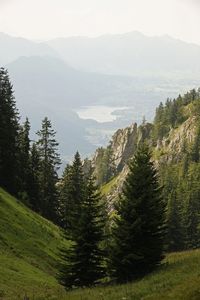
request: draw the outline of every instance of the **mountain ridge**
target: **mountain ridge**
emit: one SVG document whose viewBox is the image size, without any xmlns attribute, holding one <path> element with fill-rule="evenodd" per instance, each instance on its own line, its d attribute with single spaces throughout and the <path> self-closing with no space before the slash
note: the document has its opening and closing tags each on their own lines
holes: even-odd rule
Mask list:
<svg viewBox="0 0 200 300">
<path fill-rule="evenodd" d="M 135 122 L 126 128 L 117 130 L 113 136 L 107 148 L 101 148 L 97 149 L 93 157 L 92 162 L 94 169 L 94 173 L 97 178 L 97 182 L 102 185 L 102 190 L 103 194 L 107 194 L 108 203 L 112 203 L 115 201 L 122 189 L 123 183 L 128 172 L 128 163 L 133 156 L 141 142 L 146 142 L 150 145 L 152 153 L 152 159 L 154 162 L 157 169 L 162 169 L 167 165 L 176 165 L 183 162 L 186 158 L 190 161 L 192 147 L 195 147 L 196 139 L 198 142 L 199 132 L 198 130 L 200 121 L 199 116 L 199 106 L 200 96 L 198 91 L 196 92 L 193 90 L 183 96 L 179 96 L 177 99 L 172 101 L 168 100 L 165 105 L 167 110 L 169 103 L 175 106 L 182 98 L 182 104 L 180 104 L 180 112 L 176 113 L 180 120 L 178 124 L 174 126 L 170 122 L 165 124 L 163 120 L 157 121 L 160 106 L 157 110 L 154 122 L 152 123 L 145 122 L 138 126 Z M 159 126 L 159 130 L 164 130 L 161 137 L 156 137 L 155 139 L 156 126 Z M 187 100 L 192 98 L 194 93 L 197 93 L 193 100 Z"/>
<path fill-rule="evenodd" d="M 196 69 L 197 60 L 195 59 L 199 57 L 200 46 L 196 44 L 185 42 L 181 40 L 167 36 L 147 36 L 138 32 L 131 32 L 123 34 L 113 34 L 96 37 L 78 37 L 60 38 L 48 41 L 47 44 L 56 50 L 63 58 L 67 60 L 67 57 L 71 62 L 71 64 L 86 71 L 97 71 L 101 73 L 117 74 L 133 76 L 137 74 L 137 76 L 142 74 L 147 76 L 152 75 L 152 71 L 156 71 L 160 73 L 159 76 L 166 76 L 165 72 L 170 71 L 180 70 L 185 72 L 189 69 Z M 189 60 L 190 64 L 186 64 Z"/>
</svg>

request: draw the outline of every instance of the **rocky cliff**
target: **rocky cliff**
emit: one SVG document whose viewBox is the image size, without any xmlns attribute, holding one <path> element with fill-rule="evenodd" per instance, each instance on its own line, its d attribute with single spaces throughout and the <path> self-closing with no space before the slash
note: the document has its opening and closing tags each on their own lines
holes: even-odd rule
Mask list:
<svg viewBox="0 0 200 300">
<path fill-rule="evenodd" d="M 107 148 L 98 148 L 96 151 L 92 160 L 92 164 L 94 168 L 94 172 L 99 184 L 103 184 L 113 177 L 122 172 L 124 168 L 127 164 L 129 160 L 134 154 L 138 146 L 138 144 L 145 140 L 150 140 L 151 133 L 153 126 L 152 124 L 148 123 L 143 124 L 139 126 L 136 123 L 132 123 L 129 127 L 122 129 L 117 130 L 113 136 Z M 99 175 L 102 174 L 102 176 Z"/>
<path fill-rule="evenodd" d="M 93 165 L 95 170 L 95 174 L 99 179 L 98 183 L 102 185 L 103 183 L 102 191 L 107 197 L 110 207 L 121 191 L 125 179 L 128 172 L 128 162 L 136 150 L 139 144 L 145 140 L 149 143 L 152 149 L 152 158 L 155 162 L 156 168 L 164 167 L 165 165 L 178 163 L 182 161 L 186 152 L 190 153 L 197 137 L 200 131 L 198 131 L 199 125 L 199 115 L 196 110 L 196 106 L 193 104 L 193 109 L 191 109 L 191 103 L 184 106 L 184 119 L 183 117 L 177 126 L 169 126 L 169 130 L 165 133 L 163 137 L 155 139 L 154 134 L 154 128 L 156 124 L 145 123 L 139 126 L 135 123 L 124 129 L 119 129 L 113 136 L 107 148 L 103 148 L 97 149 L 93 159 Z M 110 170 L 109 171 L 103 180 L 98 176 L 102 170 L 102 163 L 105 158 L 104 171 Z M 187 111 L 187 117 L 185 117 L 185 111 Z M 107 153 L 107 158 L 105 154 L 105 153 Z"/>
</svg>

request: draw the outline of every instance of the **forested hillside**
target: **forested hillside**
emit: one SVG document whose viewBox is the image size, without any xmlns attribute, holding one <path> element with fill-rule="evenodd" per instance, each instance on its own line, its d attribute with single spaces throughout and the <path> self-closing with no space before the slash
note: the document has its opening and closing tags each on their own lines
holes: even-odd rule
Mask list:
<svg viewBox="0 0 200 300">
<path fill-rule="evenodd" d="M 183 96 L 179 95 L 176 99 L 168 99 L 165 104 L 161 103 L 156 111 L 154 122 L 151 124 L 144 121 L 139 127 L 136 123 L 126 129 L 117 131 L 113 137 L 110 144 L 107 148 L 101 148 L 96 151 L 92 163 L 94 166 L 94 171 L 97 176 L 98 183 L 103 185 L 102 192 L 106 194 L 112 211 L 112 205 L 118 197 L 122 189 L 123 183 L 127 175 L 128 169 L 127 164 L 133 156 L 139 144 L 145 141 L 149 144 L 152 150 L 152 158 L 159 172 L 161 185 L 163 185 L 163 195 L 165 199 L 167 207 L 168 236 L 167 249 L 171 251 L 194 248 L 198 248 L 200 244 L 199 230 L 200 220 L 200 209 L 199 200 L 200 188 L 199 184 L 200 172 L 200 91 L 192 90 Z"/>
</svg>

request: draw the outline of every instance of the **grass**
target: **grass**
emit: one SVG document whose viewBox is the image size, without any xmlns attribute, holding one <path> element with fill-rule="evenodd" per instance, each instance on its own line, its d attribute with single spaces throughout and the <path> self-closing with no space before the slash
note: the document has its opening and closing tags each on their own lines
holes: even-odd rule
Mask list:
<svg viewBox="0 0 200 300">
<path fill-rule="evenodd" d="M 116 184 L 119 178 L 119 176 L 116 176 L 112 178 L 109 182 L 105 184 L 101 187 L 101 191 L 102 195 L 106 195 L 110 193 L 112 189 Z"/>
<path fill-rule="evenodd" d="M 200 300 L 200 250 L 195 250 L 186 252 L 170 254 L 165 260 L 163 265 L 156 271 L 152 274 L 137 282 L 123 285 L 113 286 L 101 288 L 97 288 L 82 290 L 78 290 L 67 294 L 63 300 L 129 300 L 169 300 L 167 299 L 176 300 Z"/>
<path fill-rule="evenodd" d="M 58 258 L 58 249 L 66 244 L 58 227 L 33 212 L 0 188 L 0 299 L 18 299 L 18 294 L 23 300 L 22 295 L 31 292 L 32 294 L 39 295 L 52 294 L 52 290 L 60 293 L 64 291 L 58 284 L 55 278 L 57 272 Z"/>
<path fill-rule="evenodd" d="M 0 299 L 11 300 L 23 300 L 26 294 L 30 300 L 143 300 L 200 300 L 200 250 L 169 254 L 164 261 L 162 266 L 152 274 L 137 282 L 121 285 L 102 287 L 98 287 L 90 289 L 80 289 L 66 293 L 56 280 L 58 257 L 58 248 L 67 244 L 63 239 L 59 228 L 31 211 L 0 188 Z"/>
</svg>

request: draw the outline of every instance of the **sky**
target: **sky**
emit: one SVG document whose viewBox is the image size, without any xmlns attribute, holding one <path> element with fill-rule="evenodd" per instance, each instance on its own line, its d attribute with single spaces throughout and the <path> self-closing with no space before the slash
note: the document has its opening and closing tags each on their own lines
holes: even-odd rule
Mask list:
<svg viewBox="0 0 200 300">
<path fill-rule="evenodd" d="M 131 31 L 139 31 L 150 36 L 166 34 L 189 42 L 200 44 L 200 0 L 0 0 L 0 31 L 11 35 L 23 37 L 36 40 L 46 40 L 59 37 L 78 36 L 89 36 L 93 37 L 105 34 L 130 32 Z"/>
</svg>

